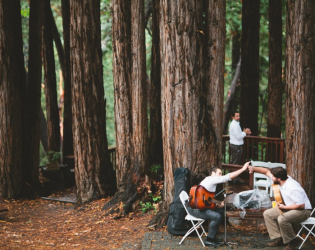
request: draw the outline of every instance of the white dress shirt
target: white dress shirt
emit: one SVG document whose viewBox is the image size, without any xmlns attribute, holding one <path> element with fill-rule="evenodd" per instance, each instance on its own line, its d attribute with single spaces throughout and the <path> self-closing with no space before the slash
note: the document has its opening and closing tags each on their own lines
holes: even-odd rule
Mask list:
<svg viewBox="0 0 315 250">
<path fill-rule="evenodd" d="M 233 119 L 231 123 L 229 128 L 230 144 L 237 145 L 243 145 L 244 143 L 243 139 L 246 135 L 246 133 L 242 131 L 240 126 L 239 122 Z"/>
<path fill-rule="evenodd" d="M 312 209 L 312 207 L 310 201 L 307 196 L 304 189 L 302 188 L 300 184 L 289 176 L 288 177 L 288 178 L 283 186 L 278 185 L 281 193 L 281 195 L 286 206 L 288 206 L 293 204 L 302 205 L 300 204 L 305 204 L 304 210 L 305 209 Z"/>
<path fill-rule="evenodd" d="M 227 174 L 223 176 L 209 176 L 204 179 L 204 180 L 199 184 L 208 190 L 210 192 L 215 192 L 216 190 L 217 184 L 223 183 L 231 180 L 229 174 Z"/>
</svg>

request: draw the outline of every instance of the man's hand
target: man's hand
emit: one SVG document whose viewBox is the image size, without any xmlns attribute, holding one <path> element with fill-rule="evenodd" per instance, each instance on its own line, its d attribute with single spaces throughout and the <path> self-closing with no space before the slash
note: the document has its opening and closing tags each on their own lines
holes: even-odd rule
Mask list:
<svg viewBox="0 0 315 250">
<path fill-rule="evenodd" d="M 250 161 L 248 162 L 246 162 L 243 166 L 243 170 L 245 170 L 249 168 Z"/>
<path fill-rule="evenodd" d="M 254 167 L 251 165 L 249 165 L 248 170 L 249 168 L 249 172 L 251 175 L 254 171 Z"/>
<path fill-rule="evenodd" d="M 251 133 L 250 129 L 248 128 L 244 128 L 243 132 L 244 132 L 248 135 L 252 134 Z"/>
</svg>

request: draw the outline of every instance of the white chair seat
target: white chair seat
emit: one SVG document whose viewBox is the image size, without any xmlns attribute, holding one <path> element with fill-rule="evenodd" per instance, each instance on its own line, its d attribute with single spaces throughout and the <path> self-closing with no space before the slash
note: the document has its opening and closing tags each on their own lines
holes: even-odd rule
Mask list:
<svg viewBox="0 0 315 250">
<path fill-rule="evenodd" d="M 194 231 L 196 231 L 197 234 L 203 246 L 204 248 L 205 246 L 205 245 L 202 239 L 203 234 L 204 235 L 207 235 L 202 225 L 205 221 L 204 219 L 198 218 L 189 214 L 189 213 L 186 206 L 186 202 L 188 202 L 189 198 L 189 197 L 187 193 L 188 192 L 182 191 L 179 196 L 182 203 L 187 213 L 185 219 L 190 221 L 192 224 L 193 225 L 183 237 L 179 243 L 180 244 L 183 242 L 186 237 Z M 201 228 L 202 231 L 201 234 L 199 233 L 198 228 Z"/>
<path fill-rule="evenodd" d="M 313 232 L 312 232 L 315 227 L 315 218 L 313 217 L 309 217 L 309 218 L 304 221 L 300 223 L 301 225 L 302 226 L 297 235 L 302 241 L 301 245 L 300 245 L 299 249 L 301 249 L 301 248 L 311 233 L 314 237 L 315 235 Z M 301 233 L 303 229 L 304 229 L 309 232 L 307 234 L 304 239 L 301 234 Z M 314 213 L 315 209 L 314 207 L 310 215 L 310 216 Z M 310 226 L 312 227 L 307 227 Z"/>
</svg>

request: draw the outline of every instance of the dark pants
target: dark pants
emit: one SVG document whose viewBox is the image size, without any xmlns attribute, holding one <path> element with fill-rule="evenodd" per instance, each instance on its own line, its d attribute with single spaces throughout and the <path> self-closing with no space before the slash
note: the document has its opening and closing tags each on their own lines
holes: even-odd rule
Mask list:
<svg viewBox="0 0 315 250">
<path fill-rule="evenodd" d="M 230 144 L 230 147 L 232 159 L 231 164 L 239 165 L 243 165 L 241 163 L 242 152 L 243 150 L 243 145 L 238 145 Z"/>
<path fill-rule="evenodd" d="M 222 208 L 217 208 L 213 210 L 208 209 L 202 210 L 197 209 L 193 209 L 189 207 L 187 207 L 188 210 L 191 215 L 201 219 L 210 220 L 210 223 L 208 231 L 208 237 L 213 239 L 215 238 L 222 220 L 224 217 L 224 209 Z"/>
</svg>

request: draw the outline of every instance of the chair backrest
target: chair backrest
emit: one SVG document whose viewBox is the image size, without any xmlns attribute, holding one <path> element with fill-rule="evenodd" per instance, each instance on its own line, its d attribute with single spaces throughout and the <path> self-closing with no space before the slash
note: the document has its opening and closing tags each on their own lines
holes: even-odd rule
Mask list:
<svg viewBox="0 0 315 250">
<path fill-rule="evenodd" d="M 190 200 L 189 199 L 189 197 L 186 191 L 183 190 L 180 194 L 179 196 L 182 203 L 187 213 L 188 214 L 189 214 L 186 207 L 186 201 Z"/>
<path fill-rule="evenodd" d="M 270 183 L 271 185 L 271 181 L 272 182 L 270 178 L 263 174 L 256 172 L 254 172 L 254 184 L 255 186 L 255 181 L 256 183 L 257 179 L 261 179 L 268 180 Z"/>
<path fill-rule="evenodd" d="M 269 164 L 270 162 L 255 161 L 252 160 L 251 163 L 252 166 L 259 167 L 264 167 L 269 168 Z"/>
<path fill-rule="evenodd" d="M 269 168 L 282 167 L 285 169 L 286 169 L 286 164 L 280 163 L 269 163 Z"/>
</svg>

